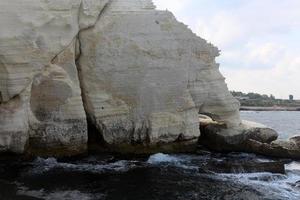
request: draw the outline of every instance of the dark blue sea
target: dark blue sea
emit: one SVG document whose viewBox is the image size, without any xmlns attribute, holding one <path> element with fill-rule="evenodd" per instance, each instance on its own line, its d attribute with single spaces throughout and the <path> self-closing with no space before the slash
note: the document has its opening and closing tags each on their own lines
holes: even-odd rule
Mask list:
<svg viewBox="0 0 300 200">
<path fill-rule="evenodd" d="M 0 200 L 7 200 L 191 200 L 212 199 L 239 200 L 244 199 L 253 200 L 258 199 L 281 200 L 300 200 L 300 163 L 294 161 L 286 165 L 285 174 L 261 173 L 245 173 L 242 169 L 238 169 L 233 173 L 219 173 L 212 171 L 201 171 L 202 166 L 211 161 L 220 162 L 227 160 L 242 161 L 250 158 L 258 162 L 269 162 L 271 159 L 250 154 L 239 153 L 223 154 L 214 153 L 188 154 L 165 154 L 159 153 L 154 155 L 135 157 L 124 157 L 116 155 L 91 155 L 84 157 L 71 159 L 37 158 L 25 161 L 16 159 L 0 160 Z M 242 118 L 263 123 L 277 130 L 282 138 L 286 138 L 300 131 L 300 113 L 296 112 L 242 112 Z"/>
</svg>

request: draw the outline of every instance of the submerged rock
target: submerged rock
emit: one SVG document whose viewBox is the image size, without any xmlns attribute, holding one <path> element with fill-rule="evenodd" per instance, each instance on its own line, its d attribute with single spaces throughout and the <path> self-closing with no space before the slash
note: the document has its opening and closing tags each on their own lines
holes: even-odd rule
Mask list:
<svg viewBox="0 0 300 200">
<path fill-rule="evenodd" d="M 233 98 L 228 90 L 215 59 L 219 54 L 219 50 L 194 34 L 184 25 L 178 22 L 169 11 L 157 11 L 150 0 L 98 0 L 63 0 L 59 1 L 27 0 L 0 1 L 0 6 L 6 12 L 0 12 L 0 26 L 6 28 L 1 30 L 0 41 L 0 152 L 29 153 L 36 155 L 72 155 L 85 152 L 87 148 L 88 134 L 87 119 L 96 130 L 88 136 L 102 139 L 94 141 L 94 146 L 107 147 L 112 151 L 129 151 L 137 153 L 141 151 L 137 146 L 146 151 L 150 149 L 154 152 L 164 148 L 170 151 L 184 151 L 196 145 L 200 132 L 198 126 L 198 113 L 204 113 L 229 126 L 237 126 L 240 122 L 238 101 Z"/>
<path fill-rule="evenodd" d="M 205 166 L 206 170 L 212 171 L 218 173 L 253 173 L 266 172 L 284 174 L 285 172 L 285 164 L 287 164 L 283 161 L 266 161 L 268 162 L 252 161 L 234 162 L 231 160 L 227 160 L 229 161 L 223 160 L 225 161 L 212 161 L 208 162 Z"/>
</svg>

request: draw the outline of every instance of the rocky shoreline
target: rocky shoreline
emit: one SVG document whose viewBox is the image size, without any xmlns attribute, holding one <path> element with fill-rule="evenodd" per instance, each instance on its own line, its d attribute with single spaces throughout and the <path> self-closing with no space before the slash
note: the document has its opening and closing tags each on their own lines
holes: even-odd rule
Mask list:
<svg viewBox="0 0 300 200">
<path fill-rule="evenodd" d="M 0 153 L 12 153 L 22 155 L 52 157 L 74 156 L 88 153 L 89 150 L 102 152 L 130 154 L 173 153 L 195 152 L 199 141 L 203 145 L 218 151 L 234 151 L 260 153 L 266 155 L 293 158 L 300 158 L 298 137 L 285 141 L 276 141 L 277 132 L 258 124 L 242 122 L 239 111 L 240 104 L 230 93 L 216 61 L 219 51 L 216 47 L 196 35 L 169 12 L 156 10 L 151 0 L 95 0 L 31 1 L 23 5 L 21 0 L 13 0 L 8 2 L 0 2 L 0 7 L 8 12 L 0 12 L 0 26 L 8 28 L 1 30 L 0 41 Z M 210 116 L 210 122 L 199 121 L 199 113 Z"/>
<path fill-rule="evenodd" d="M 199 140 L 201 144 L 212 150 L 220 152 L 240 152 L 255 153 L 255 154 L 279 158 L 300 159 L 300 136 L 294 136 L 286 140 L 279 140 L 277 132 L 261 124 L 256 123 L 247 121 L 243 121 L 240 126 L 229 129 L 224 124 L 216 122 L 211 119 L 202 117 L 200 120 L 200 127 L 202 134 Z"/>
<path fill-rule="evenodd" d="M 146 200 L 161 199 L 169 200 L 230 199 L 300 199 L 298 176 L 290 175 L 286 167 L 294 160 L 300 159 L 300 135 L 285 141 L 279 140 L 277 132 L 261 124 L 241 120 L 239 103 L 229 92 L 216 60 L 221 50 L 195 34 L 169 12 L 156 10 L 151 0 L 25 0 L 0 1 L 0 23 L 1 30 L 0 39 L 0 199 L 56 199 L 89 200 L 142 199 Z M 274 187 L 263 187 L 268 183 L 275 183 Z"/>
</svg>

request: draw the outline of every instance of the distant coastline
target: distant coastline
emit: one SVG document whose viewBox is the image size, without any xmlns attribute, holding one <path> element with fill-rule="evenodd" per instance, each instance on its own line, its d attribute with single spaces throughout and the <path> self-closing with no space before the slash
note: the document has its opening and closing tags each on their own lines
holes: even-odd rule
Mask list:
<svg viewBox="0 0 300 200">
<path fill-rule="evenodd" d="M 284 107 L 278 106 L 268 107 L 252 106 L 241 106 L 240 109 L 240 111 L 300 111 L 300 107 Z"/>
<path fill-rule="evenodd" d="M 260 94 L 251 92 L 252 93 L 246 93 L 234 91 L 231 91 L 232 95 L 239 101 L 241 106 L 240 109 L 242 111 L 300 111 L 300 100 L 294 100 L 294 99 L 293 95 L 289 95 L 289 99 L 278 99 L 273 95 Z"/>
</svg>

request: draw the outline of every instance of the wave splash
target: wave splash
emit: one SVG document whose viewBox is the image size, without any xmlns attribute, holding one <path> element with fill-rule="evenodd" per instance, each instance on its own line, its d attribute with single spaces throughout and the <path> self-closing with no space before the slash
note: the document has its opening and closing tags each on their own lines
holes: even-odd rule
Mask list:
<svg viewBox="0 0 300 200">
<path fill-rule="evenodd" d="M 113 172 L 126 172 L 131 169 L 138 166 L 135 164 L 137 163 L 136 161 L 132 161 L 122 160 L 110 163 L 99 163 L 101 164 L 93 163 L 74 163 L 60 162 L 56 160 L 58 159 L 52 158 L 46 158 L 48 159 L 41 158 L 37 158 L 33 163 L 34 168 L 30 171 L 33 173 L 39 174 L 40 173 L 44 173 L 54 169 L 62 168 L 62 169 L 75 171 L 80 172 L 100 173 Z"/>
</svg>

